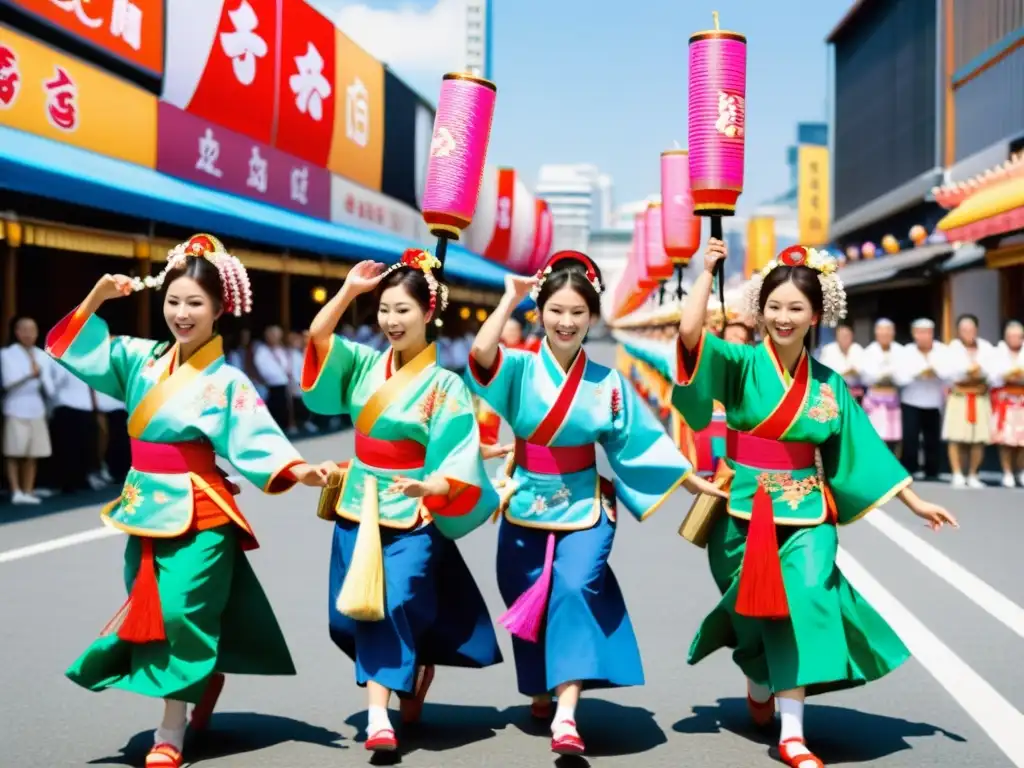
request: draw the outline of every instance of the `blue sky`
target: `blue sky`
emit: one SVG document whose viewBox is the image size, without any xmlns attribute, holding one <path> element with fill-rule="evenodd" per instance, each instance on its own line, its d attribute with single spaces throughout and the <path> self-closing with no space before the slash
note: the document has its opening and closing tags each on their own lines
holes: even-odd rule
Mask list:
<svg viewBox="0 0 1024 768">
<path fill-rule="evenodd" d="M 826 120 L 830 53 L 824 41 L 829 31 L 850 7 L 851 0 L 661 0 L 494 0 L 493 77 L 498 86 L 498 100 L 488 162 L 516 167 L 532 187 L 540 164 L 592 162 L 614 178 L 616 205 L 659 191 L 659 152 L 677 142 L 686 147 L 687 59 L 689 34 L 712 26 L 712 10 L 718 10 L 722 27 L 744 33 L 748 39 L 746 185 L 740 200 L 740 214 L 787 190 L 786 148 L 794 141 L 796 122 Z M 461 0 L 309 0 L 333 18 L 345 32 L 434 102 L 442 75 L 457 60 L 462 41 L 459 19 Z"/>
</svg>

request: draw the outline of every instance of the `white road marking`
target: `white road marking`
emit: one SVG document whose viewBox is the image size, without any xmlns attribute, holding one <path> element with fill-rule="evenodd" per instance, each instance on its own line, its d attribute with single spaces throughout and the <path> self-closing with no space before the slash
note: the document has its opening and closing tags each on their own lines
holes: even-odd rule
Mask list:
<svg viewBox="0 0 1024 768">
<path fill-rule="evenodd" d="M 898 634 L 916 659 L 988 735 L 1017 768 L 1024 768 L 1024 716 L 938 638 L 872 576 L 845 550 L 840 548 L 837 557 L 837 564 L 855 588 L 884 618 Z"/>
<path fill-rule="evenodd" d="M 18 548 L 0 552 L 0 563 L 10 562 L 100 539 L 121 535 L 121 531 L 111 527 L 103 526 L 100 527 Z"/>
<path fill-rule="evenodd" d="M 888 538 L 900 548 L 1019 636 L 1024 638 L 1024 609 L 978 577 L 900 524 L 879 508 L 865 516 L 864 520 Z"/>
</svg>

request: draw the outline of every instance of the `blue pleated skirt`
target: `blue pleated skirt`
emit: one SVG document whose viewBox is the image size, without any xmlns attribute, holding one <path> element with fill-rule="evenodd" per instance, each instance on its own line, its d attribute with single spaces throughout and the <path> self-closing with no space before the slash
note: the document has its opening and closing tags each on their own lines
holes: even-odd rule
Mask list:
<svg viewBox="0 0 1024 768">
<path fill-rule="evenodd" d="M 536 644 L 512 637 L 519 692 L 528 696 L 542 695 L 567 682 L 581 681 L 584 689 L 608 688 L 644 685 L 644 676 L 639 648 L 618 582 L 607 561 L 612 547 L 616 525 L 604 513 L 591 529 L 555 533 L 556 542 L 552 581 L 545 624 Z M 542 570 L 549 531 L 519 526 L 502 519 L 497 550 L 497 578 L 503 600 L 509 606 L 536 581 Z"/>
<path fill-rule="evenodd" d="M 500 663 L 502 658 L 492 621 L 483 598 L 454 541 L 443 537 L 432 524 L 406 531 L 381 528 L 385 586 L 385 619 L 375 622 L 356 621 L 340 613 L 335 607 L 354 548 L 359 524 L 338 519 L 334 530 L 329 581 L 328 605 L 330 636 L 337 646 L 355 662 L 356 682 L 362 687 L 371 680 L 401 694 L 412 694 L 418 665 L 428 665 L 481 668 Z"/>
</svg>

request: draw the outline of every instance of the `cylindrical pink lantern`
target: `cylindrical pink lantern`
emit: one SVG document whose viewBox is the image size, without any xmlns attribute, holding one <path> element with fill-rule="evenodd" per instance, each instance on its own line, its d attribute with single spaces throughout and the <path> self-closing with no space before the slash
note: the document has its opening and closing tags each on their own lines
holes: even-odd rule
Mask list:
<svg viewBox="0 0 1024 768">
<path fill-rule="evenodd" d="M 700 247 L 701 233 L 701 220 L 694 212 L 694 201 L 690 186 L 690 165 L 688 149 L 677 149 L 661 152 L 661 184 L 662 206 L 661 221 L 664 249 L 674 265 L 675 264 L 686 266 Z"/>
<path fill-rule="evenodd" d="M 718 15 L 714 13 L 715 29 L 696 33 L 689 38 L 689 74 L 688 141 L 690 177 L 695 213 L 704 216 L 734 215 L 738 198 L 743 188 L 744 168 L 745 129 L 746 39 L 741 33 L 718 29 Z"/>
<path fill-rule="evenodd" d="M 647 273 L 649 278 L 660 283 L 671 278 L 673 274 L 674 267 L 666 252 L 663 242 L 663 207 L 661 203 L 648 203 L 645 215 L 646 247 L 646 259 Z"/>
<path fill-rule="evenodd" d="M 461 232 L 472 222 L 478 199 L 496 101 L 496 85 L 488 80 L 463 73 L 449 73 L 444 75 L 435 122 L 422 207 L 424 220 L 434 236 L 458 240 Z"/>
</svg>

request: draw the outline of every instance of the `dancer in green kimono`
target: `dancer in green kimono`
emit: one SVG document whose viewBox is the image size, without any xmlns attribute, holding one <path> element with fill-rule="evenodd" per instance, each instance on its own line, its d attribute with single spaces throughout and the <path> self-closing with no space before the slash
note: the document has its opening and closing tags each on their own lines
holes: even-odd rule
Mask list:
<svg viewBox="0 0 1024 768">
<path fill-rule="evenodd" d="M 823 764 L 803 743 L 803 705 L 805 696 L 855 686 L 882 677 L 908 659 L 909 651 L 885 621 L 851 586 L 836 565 L 837 525 L 847 525 L 895 497 L 935 530 L 957 522 L 946 509 L 922 499 L 910 489 L 912 480 L 877 434 L 840 375 L 809 356 L 810 328 L 821 322 L 833 327 L 845 314 L 846 298 L 832 258 L 800 245 L 785 250 L 749 282 L 747 310 L 765 327 L 765 341 L 755 347 L 726 343 L 703 329 L 714 265 L 727 256 L 724 242 L 711 240 L 705 259 L 705 270 L 695 282 L 683 310 L 674 361 L 673 404 L 694 429 L 703 429 L 711 419 L 714 400 L 723 403 L 727 414 L 727 466 L 732 472 L 727 513 L 714 523 L 707 546 L 712 575 L 723 597 L 702 624 L 690 648 L 689 663 L 695 664 L 722 646 L 733 648 L 733 658 L 748 680 L 748 706 L 756 723 L 767 726 L 774 720 L 776 696 L 781 717 L 780 760 L 793 768 L 821 768 Z"/>
<path fill-rule="evenodd" d="M 322 487 L 338 467 L 329 461 L 315 468 L 305 463 L 274 421 L 246 375 L 226 363 L 214 324 L 224 311 L 238 315 L 251 310 L 251 292 L 244 266 L 210 235 L 197 235 L 170 252 L 165 271 L 144 280 L 106 274 L 78 307 L 48 333 L 46 349 L 55 360 L 93 388 L 126 403 L 133 462 L 119 498 L 102 509 L 103 522 L 127 533 L 124 573 L 130 598 L 66 674 L 72 681 L 93 692 L 113 687 L 165 700 L 164 716 L 145 764 L 149 768 L 180 768 L 186 725 L 186 703 L 194 703 L 191 729 L 206 727 L 224 683 L 224 674 L 294 675 L 295 668 L 272 609 L 244 552 L 258 547 L 252 529 L 233 499 L 238 491 L 216 465 L 217 456 L 229 460 L 243 476 L 266 493 L 282 493 L 298 483 Z M 142 288 L 165 288 L 163 310 L 174 344 L 111 335 L 107 324 L 95 314 L 103 303 Z"/>
</svg>

